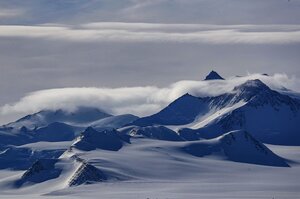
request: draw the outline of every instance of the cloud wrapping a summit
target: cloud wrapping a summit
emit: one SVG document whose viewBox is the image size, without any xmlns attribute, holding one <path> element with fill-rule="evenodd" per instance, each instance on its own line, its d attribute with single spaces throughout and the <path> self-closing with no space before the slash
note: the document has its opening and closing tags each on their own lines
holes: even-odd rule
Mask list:
<svg viewBox="0 0 300 199">
<path fill-rule="evenodd" d="M 269 86 L 274 89 L 279 90 L 286 88 L 292 89 L 296 91 L 300 91 L 299 85 L 300 81 L 295 78 L 291 78 L 284 74 L 276 74 L 272 76 L 268 76 L 257 74 L 254 74 L 243 77 L 233 77 L 226 80 L 196 81 L 180 81 L 172 84 L 165 88 L 153 87 L 155 86 L 137 87 L 109 88 L 83 87 L 81 88 L 62 88 L 43 90 L 30 93 L 15 103 L 2 106 L 0 110 L 2 115 L 18 113 L 33 113 L 45 109 L 63 109 L 72 111 L 79 106 L 90 106 L 97 107 L 111 114 L 123 114 L 128 113 L 135 114 L 139 116 L 143 116 L 155 113 L 185 93 L 189 93 L 195 96 L 201 97 L 208 96 L 214 96 L 222 94 L 226 92 L 231 92 L 234 87 L 241 84 L 250 79 L 260 79 Z"/>
</svg>

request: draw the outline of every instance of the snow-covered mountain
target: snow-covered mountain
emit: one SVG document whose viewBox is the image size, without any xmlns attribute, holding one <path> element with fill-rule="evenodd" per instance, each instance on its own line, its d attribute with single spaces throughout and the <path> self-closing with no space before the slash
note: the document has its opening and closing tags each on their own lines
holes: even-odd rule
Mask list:
<svg viewBox="0 0 300 199">
<path fill-rule="evenodd" d="M 159 112 L 153 115 L 147 117 L 143 117 L 138 119 L 131 124 L 139 126 L 164 125 L 182 125 L 190 123 L 194 121 L 196 117 L 197 117 L 202 114 L 206 114 L 209 110 L 208 104 L 200 98 L 195 97 L 187 93 L 177 99 L 165 108 L 163 109 Z"/>
<path fill-rule="evenodd" d="M 272 90 L 261 81 L 257 79 L 254 80 L 249 80 L 242 84 L 236 87 L 229 93 L 214 97 L 207 97 L 201 98 L 186 94 L 176 100 L 159 112 L 153 115 L 136 120 L 133 124 L 140 126 L 163 125 L 171 126 L 175 129 L 179 129 L 180 135 L 187 140 L 193 140 L 201 138 L 211 138 L 219 136 L 229 131 L 233 130 L 244 129 L 250 132 L 257 138 L 264 142 L 276 144 L 283 144 L 300 145 L 300 136 L 299 132 L 300 126 L 300 101 L 296 99 Z"/>
<path fill-rule="evenodd" d="M 16 121 L 3 126 L 2 128 L 9 128 L 20 129 L 23 127 L 28 128 L 26 129 L 32 130 L 36 128 L 46 126 L 52 123 L 57 122 L 65 123 L 71 125 L 78 125 L 91 122 L 111 116 L 111 115 L 104 112 L 96 108 L 90 107 L 79 107 L 73 111 L 69 111 L 60 109 L 56 110 L 43 110 L 39 112 L 32 114 L 26 116 Z"/>
<path fill-rule="evenodd" d="M 52 149 L 50 148 L 45 147 L 42 149 L 31 149 L 25 145 L 22 147 L 23 146 L 18 147 L 14 146 L 3 146 L 1 147 L 0 156 L 0 169 L 5 169 L 22 170 L 27 169 L 35 162 L 40 159 L 53 159 L 57 158 L 62 154 L 64 153 L 65 149 L 57 148 Z"/>
<path fill-rule="evenodd" d="M 81 161 L 80 165 L 71 177 L 68 182 L 68 185 L 71 186 L 77 186 L 83 184 L 87 184 L 91 183 L 100 182 L 107 180 L 107 178 L 103 172 L 92 165 L 84 161 Z"/>
<path fill-rule="evenodd" d="M 33 142 L 44 141 L 48 141 L 52 142 L 73 140 L 77 136 L 85 129 L 90 126 L 98 130 L 119 128 L 138 119 L 138 117 L 131 114 L 127 114 L 115 116 L 106 113 L 96 108 L 86 107 L 80 107 L 72 112 L 59 109 L 55 111 L 49 110 L 44 110 L 34 114 L 26 116 L 16 121 L 0 127 L 0 132 L 1 144 L 9 144 L 20 145 Z"/>
<path fill-rule="evenodd" d="M 108 129 L 100 131 L 97 131 L 91 127 L 89 127 L 83 132 L 81 134 L 71 146 L 81 150 L 87 151 L 97 149 L 99 149 L 117 151 L 122 148 L 123 144 L 123 142 L 129 142 L 129 137 L 126 135 L 122 135 L 117 131 L 115 129 L 109 130 Z"/>
<path fill-rule="evenodd" d="M 95 121 L 89 124 L 89 126 L 90 126 L 97 130 L 105 129 L 110 128 L 116 128 L 114 129 L 120 128 L 128 124 L 133 122 L 139 118 L 139 117 L 136 116 L 131 114 L 125 114 L 123 115 L 111 116 L 101 119 Z"/>
<path fill-rule="evenodd" d="M 277 166 L 288 166 L 284 159 L 280 157 L 275 154 L 264 145 L 251 136 L 251 134 L 246 131 L 240 130 L 232 131 L 211 140 L 204 140 L 192 142 L 183 147 L 183 150 L 189 153 L 198 157 L 202 157 L 212 155 L 216 156 L 220 156 L 226 159 L 238 162 L 244 162 L 248 163 L 257 164 Z"/>
<path fill-rule="evenodd" d="M 264 143 L 287 145 L 285 147 L 292 145 L 300 145 L 300 99 L 284 94 L 288 91 L 282 92 L 272 90 L 260 80 L 254 79 L 237 86 L 230 92 L 217 96 L 199 97 L 188 94 L 183 95 L 155 114 L 140 118 L 131 114 L 117 115 L 111 115 L 93 107 L 80 107 L 74 111 L 56 110 L 44 110 L 34 114 L 26 116 L 16 121 L 0 127 L 0 172 L 9 170 L 16 175 L 5 175 L 0 181 L 0 187 L 6 190 L 39 190 L 43 194 L 56 193 L 60 190 L 68 190 L 75 186 L 87 184 L 120 182 L 182 180 L 190 179 L 197 180 L 210 174 L 223 175 L 230 169 L 230 174 L 244 175 L 252 169 L 265 172 L 269 169 L 281 169 L 280 173 L 286 167 L 295 167 L 296 163 L 294 156 L 281 156 L 271 149 L 278 147 Z M 226 81 L 213 70 L 206 79 L 213 81 Z"/>
<path fill-rule="evenodd" d="M 23 186 L 30 185 L 37 183 L 41 183 L 51 179 L 59 177 L 60 174 L 62 170 L 58 168 L 55 168 L 55 165 L 58 161 L 58 159 L 40 159 L 33 163 L 31 167 L 24 172 L 20 179 L 15 182 L 15 186 L 19 187 Z"/>
<path fill-rule="evenodd" d="M 58 189 L 85 184 L 109 181 L 145 178 L 147 176 L 151 178 L 157 175 L 163 178 L 172 174 L 177 174 L 180 167 L 182 172 L 188 172 L 184 169 L 190 160 L 206 158 L 207 160 L 216 159 L 220 161 L 246 163 L 254 165 L 261 165 L 277 167 L 290 167 L 285 159 L 275 154 L 266 146 L 252 137 L 250 133 L 242 130 L 229 132 L 219 137 L 210 140 L 188 141 L 171 141 L 152 139 L 142 139 L 134 134 L 131 138 L 131 144 L 124 145 L 121 153 L 116 150 L 103 147 L 103 142 L 109 143 L 109 146 L 116 146 L 112 141 L 112 137 L 104 139 L 97 139 L 99 133 L 91 128 L 87 132 L 91 133 L 89 142 L 89 146 L 93 143 L 94 147 L 88 149 L 76 146 L 76 142 L 72 144 L 69 142 L 65 144 L 65 151 L 62 155 L 56 156 L 41 156 L 30 164 L 22 174 L 6 182 L 18 188 L 34 186 L 38 184 L 45 184 L 55 181 Z M 42 146 L 34 144 L 34 145 L 24 146 L 19 149 L 32 151 Z M 166 159 L 170 159 L 166 163 L 168 167 L 163 167 L 160 164 L 152 165 L 148 163 L 155 161 L 158 163 L 166 161 Z M 101 136 L 108 132 L 102 132 Z M 84 146 L 87 146 L 87 139 Z M 189 167 L 194 167 L 192 163 Z M 151 129 L 148 129 L 148 134 Z M 55 146 L 59 148 L 62 146 Z M 186 160 L 187 163 L 183 164 Z"/>
<path fill-rule="evenodd" d="M 300 101 L 272 90 L 259 80 L 250 80 L 245 83 L 233 89 L 233 93 L 221 95 L 221 96 L 205 99 L 209 104 L 213 108 L 217 111 L 207 117 L 196 120 L 187 128 L 191 129 L 181 129 L 180 131 L 181 135 L 185 131 L 190 133 L 193 132 L 204 138 L 213 138 L 231 130 L 244 129 L 252 133 L 253 136 L 264 142 L 276 144 L 281 144 L 300 145 L 299 123 L 300 119 Z"/>
<path fill-rule="evenodd" d="M 17 188 L 24 188 L 50 182 L 54 180 L 54 181 L 58 180 L 61 182 L 56 184 L 57 188 L 64 188 L 73 186 L 77 186 L 83 184 L 88 184 L 97 182 L 101 182 L 107 180 L 106 175 L 99 169 L 82 159 L 74 155 L 73 157 L 65 158 L 58 158 L 44 159 L 46 158 L 39 159 L 32 164 L 28 169 L 23 172 L 21 176 L 11 180 L 7 183 Z"/>
</svg>

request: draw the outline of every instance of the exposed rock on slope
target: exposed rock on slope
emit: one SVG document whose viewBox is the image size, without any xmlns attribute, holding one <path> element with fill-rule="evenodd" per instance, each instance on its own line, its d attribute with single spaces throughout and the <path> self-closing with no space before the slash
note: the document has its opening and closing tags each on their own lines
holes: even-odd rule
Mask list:
<svg viewBox="0 0 300 199">
<path fill-rule="evenodd" d="M 57 122 L 53 123 L 52 123 L 45 127 L 43 127 L 31 132 L 32 136 L 38 141 L 47 141 L 51 142 L 64 141 L 69 141 L 74 139 L 75 138 L 75 134 L 74 129 L 70 126 L 66 124 Z"/>
<path fill-rule="evenodd" d="M 148 138 L 161 140 L 174 141 L 182 141 L 183 139 L 174 131 L 163 126 L 150 126 L 146 127 L 136 127 L 131 130 L 130 133 L 131 136 L 140 135 L 142 135 Z"/>
<path fill-rule="evenodd" d="M 56 178 L 60 175 L 61 171 L 61 169 L 55 168 L 55 163 L 59 160 L 57 159 L 39 159 L 23 174 L 20 180 L 16 181 L 15 185 L 19 187 L 27 184 L 28 185 L 35 183 L 40 183 L 51 179 Z"/>
<path fill-rule="evenodd" d="M 72 145 L 72 147 L 74 147 L 78 149 L 87 151 L 97 149 L 99 149 L 117 151 L 122 148 L 123 144 L 123 142 L 129 142 L 129 137 L 125 135 L 123 136 L 119 134 L 119 132 L 114 129 L 110 130 L 97 131 L 91 127 L 89 127 L 82 133 Z"/>
<path fill-rule="evenodd" d="M 73 175 L 71 177 L 67 184 L 70 186 L 75 186 L 83 184 L 87 184 L 95 182 L 99 182 L 107 180 L 107 178 L 102 171 L 101 171 L 95 167 L 90 164 L 83 161 L 80 164 L 80 165 Z"/>
</svg>

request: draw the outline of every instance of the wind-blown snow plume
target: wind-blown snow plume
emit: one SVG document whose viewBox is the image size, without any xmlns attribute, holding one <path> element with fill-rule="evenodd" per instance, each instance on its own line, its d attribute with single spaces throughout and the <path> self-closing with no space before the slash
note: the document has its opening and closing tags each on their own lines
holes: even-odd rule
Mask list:
<svg viewBox="0 0 300 199">
<path fill-rule="evenodd" d="M 299 84 L 300 86 L 300 81 L 295 78 L 291 78 L 284 74 L 276 74 L 272 76 L 268 76 L 259 74 L 252 74 L 244 77 L 232 77 L 226 80 L 198 81 L 180 81 L 172 84 L 164 88 L 154 87 L 156 86 L 138 87 L 108 88 L 85 87 L 77 88 L 62 88 L 43 90 L 33 92 L 22 98 L 18 102 L 11 104 L 7 104 L 1 107 L 0 110 L 1 115 L 16 113 L 32 113 L 44 109 L 58 109 L 73 110 L 80 106 L 90 106 L 97 107 L 109 113 L 116 114 L 130 113 L 142 116 L 154 113 L 185 93 L 189 93 L 195 96 L 203 97 L 204 96 L 214 96 L 229 92 L 236 86 L 241 84 L 250 79 L 259 79 L 275 90 L 282 90 L 286 88 L 291 89 L 296 91 L 300 91 Z"/>
</svg>

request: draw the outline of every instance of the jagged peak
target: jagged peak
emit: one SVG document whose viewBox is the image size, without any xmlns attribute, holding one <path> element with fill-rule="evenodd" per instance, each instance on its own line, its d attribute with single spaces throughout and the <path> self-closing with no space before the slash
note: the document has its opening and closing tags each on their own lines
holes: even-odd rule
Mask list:
<svg viewBox="0 0 300 199">
<path fill-rule="evenodd" d="M 71 186 L 77 186 L 83 184 L 87 184 L 95 182 L 101 182 L 107 180 L 107 178 L 103 172 L 92 165 L 84 161 L 82 161 L 79 167 L 71 177 L 68 182 L 68 185 Z"/>
<path fill-rule="evenodd" d="M 90 126 L 91 127 L 87 127 L 82 134 L 82 135 L 86 134 L 90 132 L 97 132 L 95 133 L 99 132 L 94 129 L 94 128 Z"/>
<path fill-rule="evenodd" d="M 59 160 L 56 159 L 39 159 L 35 161 L 32 165 L 22 176 L 22 178 L 26 178 L 40 172 L 44 170 L 51 169 L 53 168 L 55 163 Z"/>
<path fill-rule="evenodd" d="M 212 70 L 206 77 L 204 80 L 224 80 L 224 78 L 219 75 L 216 71 Z"/>
</svg>

